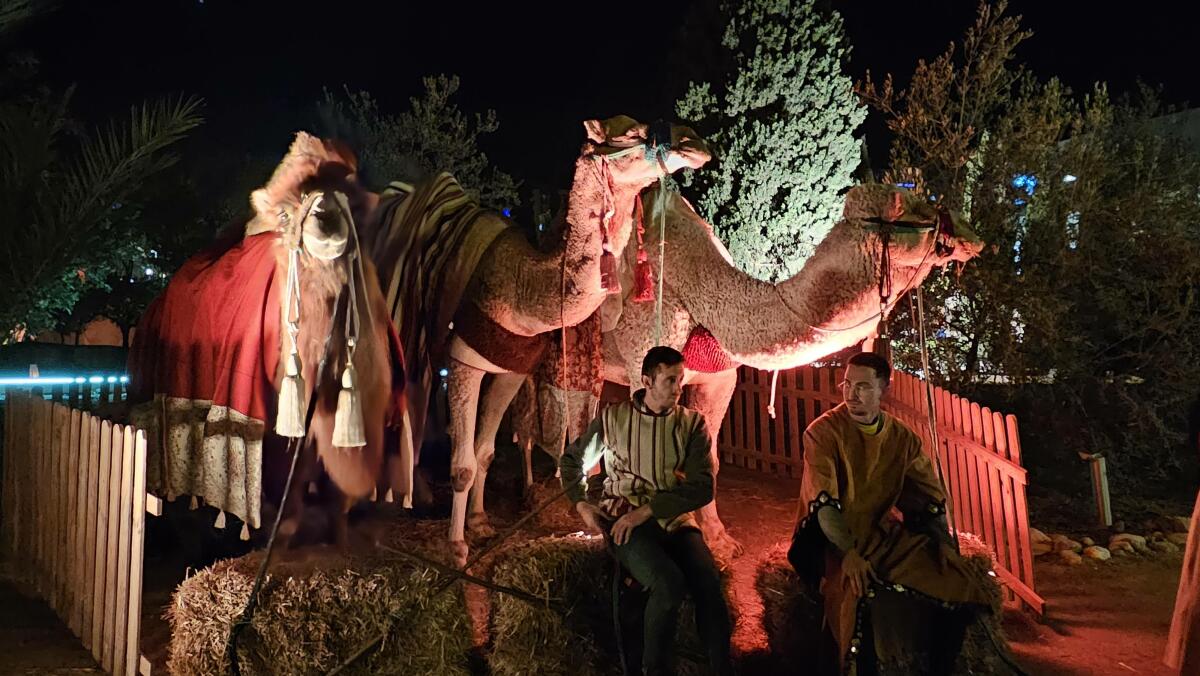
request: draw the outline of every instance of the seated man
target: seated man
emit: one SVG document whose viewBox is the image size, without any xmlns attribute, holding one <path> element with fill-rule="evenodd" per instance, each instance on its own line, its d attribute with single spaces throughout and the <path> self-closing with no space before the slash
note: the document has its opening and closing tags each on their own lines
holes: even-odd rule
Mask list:
<svg viewBox="0 0 1200 676">
<path fill-rule="evenodd" d="M 696 607 L 696 624 L 715 674 L 730 674 L 730 618 L 716 565 L 691 512 L 713 500 L 715 480 L 710 452 L 711 438 L 701 415 L 677 404 L 682 390 L 683 355 L 671 347 L 653 347 L 642 361 L 642 388 L 631 399 L 608 407 L 566 451 L 560 462 L 562 483 L 587 526 L 602 532 L 609 521 L 617 558 L 649 593 L 644 616 L 643 670 L 645 674 L 673 674 L 672 657 L 679 612 L 685 591 L 691 591 Z M 586 471 L 604 457 L 606 474 L 600 506 L 586 502 Z"/>
<path fill-rule="evenodd" d="M 988 603 L 985 588 L 954 549 L 946 521 L 944 491 L 918 436 L 903 423 L 881 411 L 880 400 L 890 381 L 891 369 L 886 359 L 874 353 L 859 353 L 850 358 L 842 385 L 844 402 L 815 420 L 805 431 L 802 483 L 798 522 L 787 558 L 803 579 L 825 597 L 825 621 L 836 639 L 842 673 L 951 674 L 968 621 Z M 896 511 L 903 515 L 903 524 L 895 516 Z"/>
</svg>

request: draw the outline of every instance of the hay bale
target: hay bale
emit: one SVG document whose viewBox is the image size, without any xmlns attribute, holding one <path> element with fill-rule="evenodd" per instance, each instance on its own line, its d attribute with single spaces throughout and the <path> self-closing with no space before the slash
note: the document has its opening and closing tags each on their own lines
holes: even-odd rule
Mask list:
<svg viewBox="0 0 1200 676">
<path fill-rule="evenodd" d="M 498 553 L 492 580 L 555 602 L 556 606 L 538 607 L 504 594 L 492 593 L 492 648 L 488 656 L 492 674 L 499 676 L 534 673 L 547 675 L 600 676 L 621 673 L 612 614 L 612 585 L 613 563 L 600 536 L 545 537 L 512 546 Z M 705 673 L 703 645 L 697 634 L 692 603 L 689 598 L 682 607 L 677 638 L 677 672 L 681 674 Z M 640 618 L 636 593 L 626 593 L 622 600 L 622 622 L 629 622 L 629 615 Z M 628 636 L 633 627 L 626 626 L 626 651 L 637 653 Z M 723 571 L 727 599 L 732 576 Z"/>
<path fill-rule="evenodd" d="M 468 653 L 471 648 L 470 624 L 460 587 L 429 598 L 439 579 L 433 571 L 401 560 L 372 557 L 350 557 L 316 549 L 305 552 L 306 561 L 273 564 L 258 597 L 259 604 L 252 623 L 239 638 L 239 662 L 243 674 L 297 674 L 326 673 L 387 628 L 390 616 L 397 617 L 381 648 L 360 660 L 351 671 L 359 674 L 376 673 L 469 674 Z M 221 674 L 231 670 L 224 653 L 232 622 L 242 613 L 263 553 L 255 552 L 239 558 L 221 561 L 184 581 L 176 591 L 167 616 L 172 633 L 168 666 L 172 674 Z M 406 620 L 421 612 L 418 622 Z"/>
<path fill-rule="evenodd" d="M 763 605 L 762 621 L 771 654 L 785 663 L 800 664 L 817 664 L 821 649 L 823 610 L 821 598 L 801 581 L 786 559 L 787 542 L 776 544 L 767 550 L 755 576 L 755 585 Z"/>
<path fill-rule="evenodd" d="M 768 549 L 756 574 L 756 586 L 763 604 L 763 625 L 772 654 L 783 664 L 816 663 L 821 651 L 823 608 L 821 597 L 807 588 L 791 567 L 786 557 L 789 542 L 783 541 Z M 1003 650 L 1008 650 L 1001 627 L 1003 591 L 992 571 L 995 564 L 992 549 L 979 538 L 969 533 L 960 533 L 960 549 L 970 565 L 971 570 L 987 591 L 992 612 L 979 614 L 976 620 L 969 625 L 955 673 L 1006 674 L 1011 671 L 1002 663 L 988 635 L 989 629 Z"/>
</svg>

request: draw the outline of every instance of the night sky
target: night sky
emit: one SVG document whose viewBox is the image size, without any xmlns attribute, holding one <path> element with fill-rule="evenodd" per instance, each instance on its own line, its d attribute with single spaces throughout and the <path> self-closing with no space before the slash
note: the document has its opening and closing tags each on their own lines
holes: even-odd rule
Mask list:
<svg viewBox="0 0 1200 676">
<path fill-rule="evenodd" d="M 33 50 L 43 63 L 42 73 L 56 86 L 77 83 L 75 114 L 96 121 L 148 96 L 181 92 L 200 95 L 207 100 L 202 143 L 281 153 L 295 129 L 310 128 L 322 87 L 370 91 L 385 110 L 396 110 L 420 90 L 421 75 L 447 73 L 462 77 L 459 105 L 468 112 L 494 107 L 502 124 L 498 132 L 485 140 L 484 148 L 500 168 L 539 185 L 564 185 L 582 139 L 581 120 L 624 112 L 644 120 L 671 116 L 671 103 L 686 84 L 673 75 L 672 59 L 688 59 L 677 48 L 676 32 L 691 3 L 679 0 L 609 4 L 565 2 L 530 3 L 350 2 L 305 3 L 246 0 L 146 0 L 111 2 L 72 2 L 22 32 L 18 45 Z M 1128 89 L 1139 79 L 1164 86 L 1164 99 L 1175 104 L 1199 100 L 1191 25 L 1176 2 L 1140 2 L 1109 10 L 1088 2 L 1013 0 L 1010 12 L 1025 15 L 1024 25 L 1036 33 L 1018 52 L 1039 76 L 1057 75 L 1078 92 L 1104 79 L 1116 93 Z M 850 75 L 910 72 L 918 58 L 934 58 L 973 21 L 976 4 L 971 0 L 948 0 L 911 3 L 835 0 L 833 4 L 843 14 L 852 48 Z M 874 158 L 887 157 L 882 123 L 873 117 L 865 129 Z"/>
</svg>

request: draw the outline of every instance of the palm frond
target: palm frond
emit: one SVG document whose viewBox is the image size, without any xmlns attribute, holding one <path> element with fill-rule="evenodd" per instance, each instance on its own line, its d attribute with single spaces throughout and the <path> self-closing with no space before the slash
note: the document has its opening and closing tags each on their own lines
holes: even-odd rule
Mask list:
<svg viewBox="0 0 1200 676">
<path fill-rule="evenodd" d="M 60 3 L 60 0 L 0 0 L 0 42 L 11 35 L 22 24 L 38 15 L 47 13 L 57 8 Z"/>
<path fill-rule="evenodd" d="M 163 151 L 186 136 L 188 132 L 203 123 L 199 112 L 203 104 L 199 98 L 181 96 L 132 107 L 128 126 L 110 125 L 107 131 L 87 140 L 80 150 L 78 159 L 64 177 L 60 199 L 58 226 L 87 230 L 101 221 L 106 210 L 149 176 L 172 165 L 178 158 Z"/>
</svg>

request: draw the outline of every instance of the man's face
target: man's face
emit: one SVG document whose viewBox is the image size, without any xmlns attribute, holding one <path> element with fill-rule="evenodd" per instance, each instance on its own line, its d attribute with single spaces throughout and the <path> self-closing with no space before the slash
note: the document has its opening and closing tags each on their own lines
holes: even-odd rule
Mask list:
<svg viewBox="0 0 1200 676">
<path fill-rule="evenodd" d="M 642 383 L 646 390 L 645 401 L 646 405 L 655 410 L 660 411 L 673 406 L 678 402 L 682 392 L 683 363 L 670 366 L 661 365 L 657 368 L 653 377 L 642 375 Z"/>
<path fill-rule="evenodd" d="M 842 386 L 843 397 L 852 418 L 862 423 L 870 423 L 878 416 L 880 409 L 880 401 L 884 390 L 883 383 L 876 376 L 874 369 L 867 366 L 857 365 L 847 365 Z"/>
</svg>

